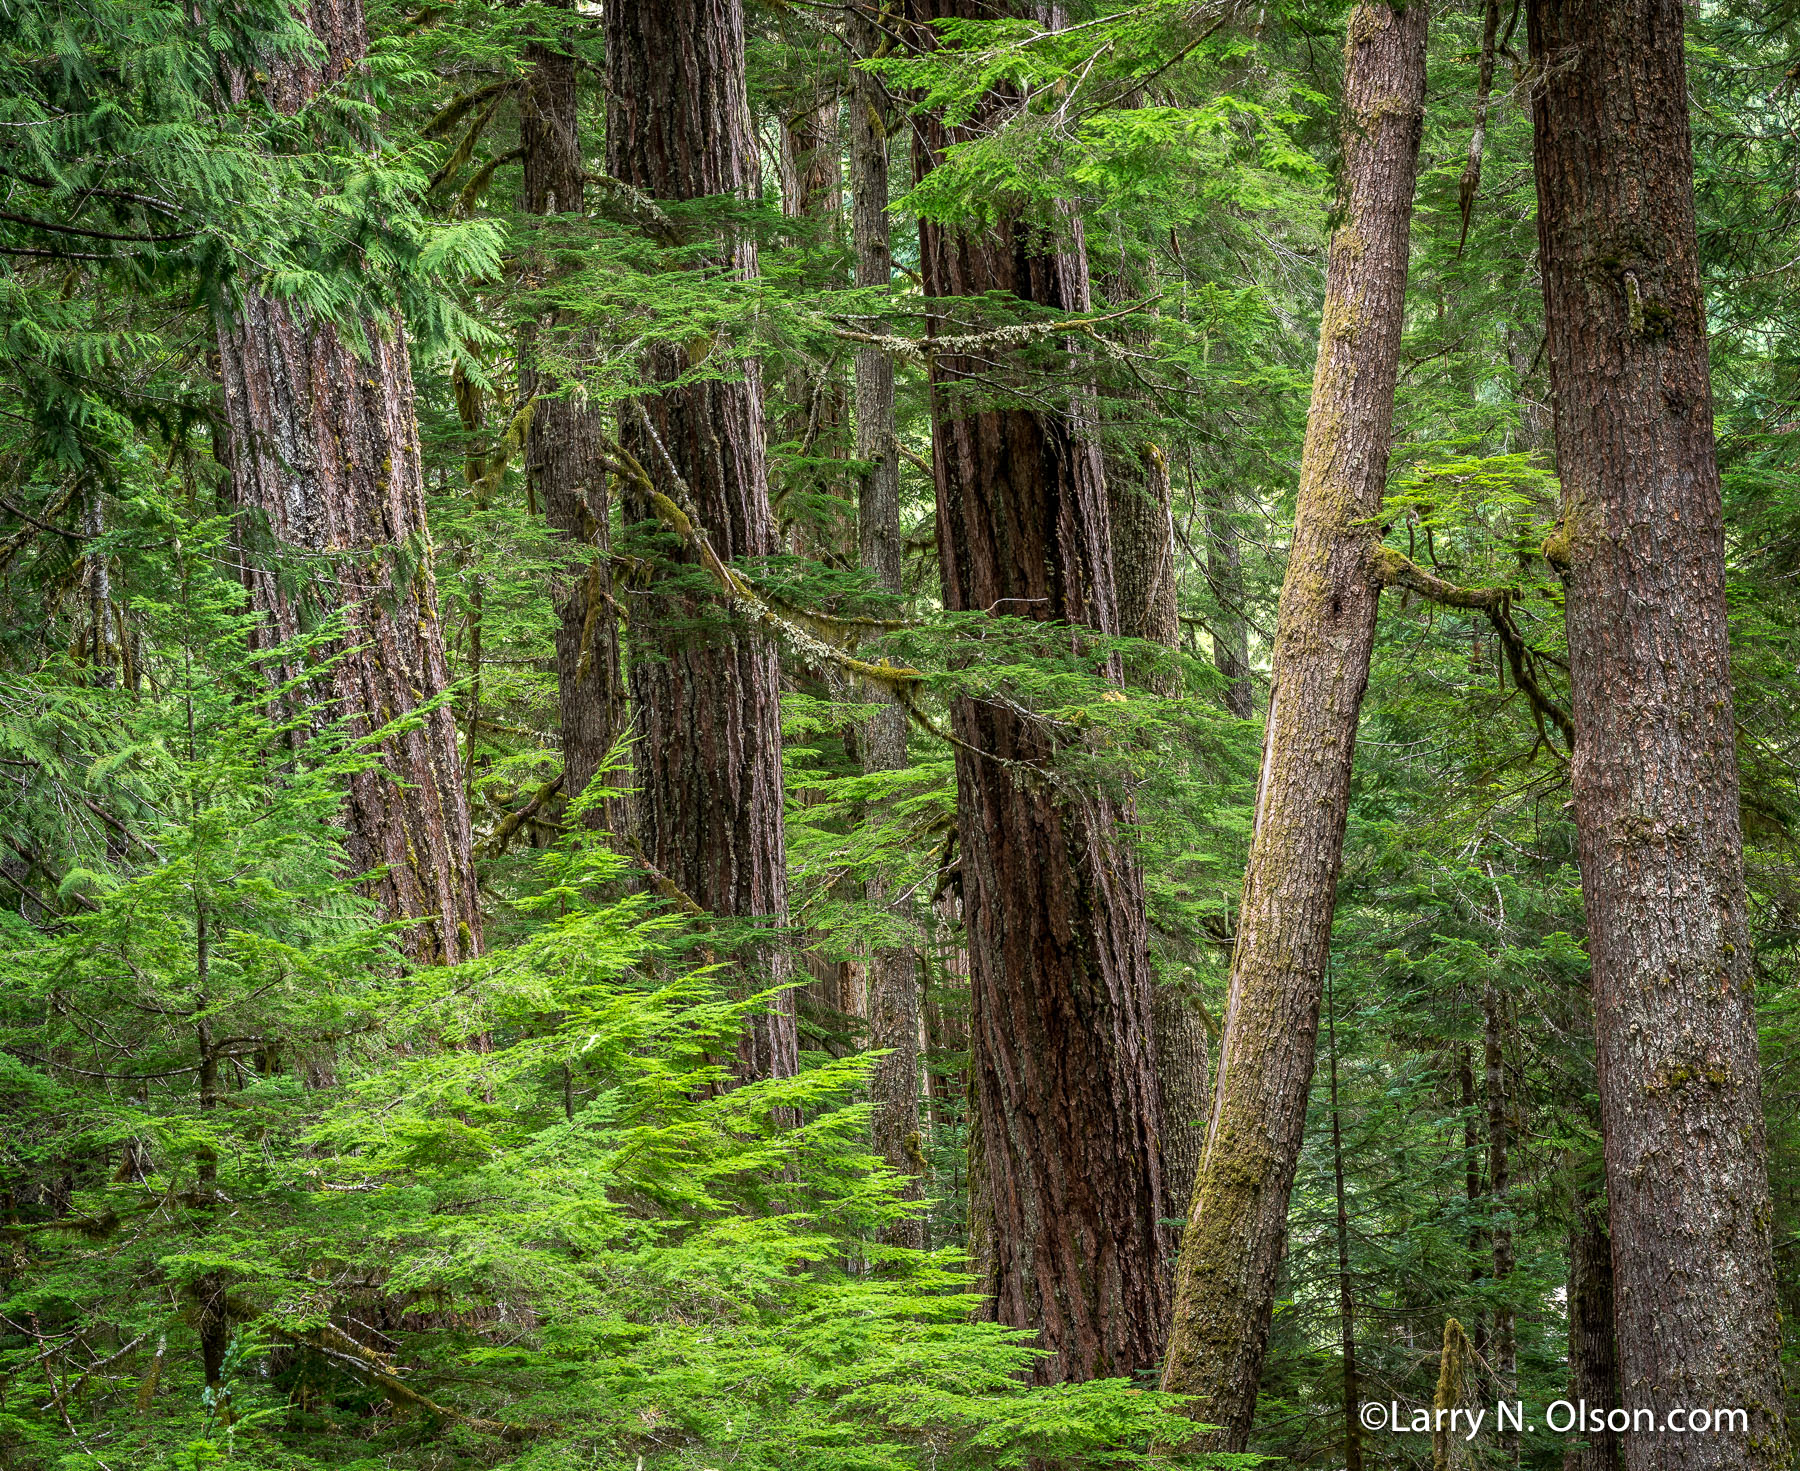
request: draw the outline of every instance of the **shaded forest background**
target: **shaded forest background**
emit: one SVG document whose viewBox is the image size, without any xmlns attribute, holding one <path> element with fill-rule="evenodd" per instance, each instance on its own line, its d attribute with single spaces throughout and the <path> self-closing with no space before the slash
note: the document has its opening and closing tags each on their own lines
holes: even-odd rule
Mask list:
<svg viewBox="0 0 1800 1471">
<path fill-rule="evenodd" d="M 1080 1209 L 1115 1223 L 1156 1199 L 1115 1290 L 1164 1312 L 1219 1054 L 1342 168 L 1345 5 L 1070 5 L 1060 22 L 934 6 L 427 4 L 26 0 L 0 18 L 0 1111 L 0 1466 L 887 1468 L 1229 1464 L 1158 1387 L 1166 1319 L 1032 1298 L 1031 1250 L 1080 1253 Z M 1374 626 L 1313 1074 L 1249 1448 L 1296 1466 L 1615 1466 L 1611 1444 L 1357 1436 L 1345 1409 L 1348 1343 L 1362 1399 L 1431 1404 L 1460 1324 L 1458 1403 L 1562 1398 L 1609 1279 L 1592 1006 L 1570 784 L 1563 585 L 1544 548 L 1560 529 L 1524 21 L 1518 5 L 1434 9 L 1380 541 L 1449 584 L 1511 589 L 1498 614 L 1391 585 Z M 1738 754 L 1776 1272 L 1790 1385 L 1800 1309 L 1800 730 L 1800 291 L 1800 11 L 1721 0 L 1686 12 L 1695 191 L 1724 506 Z M 1119 1055 L 1017 978 L 1103 974 Z M 1043 1026 L 1011 1030 L 971 997 L 1005 943 L 1035 950 L 991 983 Z M 1018 1121 L 1015 1175 L 995 1185 L 981 1119 Z M 1012 556 L 1053 569 L 1035 591 L 1007 577 Z"/>
</svg>

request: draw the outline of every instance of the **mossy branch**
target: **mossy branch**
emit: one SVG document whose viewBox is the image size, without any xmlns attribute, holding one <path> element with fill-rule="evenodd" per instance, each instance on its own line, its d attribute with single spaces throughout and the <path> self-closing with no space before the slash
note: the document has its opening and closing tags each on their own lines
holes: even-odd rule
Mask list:
<svg viewBox="0 0 1800 1471">
<path fill-rule="evenodd" d="M 503 819 L 488 839 L 481 846 L 486 856 L 496 856 L 504 852 L 521 827 L 535 815 L 563 787 L 564 775 L 560 774 L 551 781 L 542 785 L 526 804 Z"/>
<path fill-rule="evenodd" d="M 1531 653 L 1510 612 L 1517 590 L 1510 588 L 1464 588 L 1433 575 L 1394 549 L 1382 545 L 1376 548 L 1376 576 L 1381 585 L 1406 588 L 1442 605 L 1484 613 L 1497 632 L 1516 685 L 1527 697 L 1541 736 L 1554 753 L 1543 724 L 1546 720 L 1553 724 L 1572 750 L 1576 732 L 1571 715 L 1537 682 L 1532 666 Z"/>
<path fill-rule="evenodd" d="M 899 696 L 901 691 L 924 680 L 924 674 L 913 668 L 860 660 L 815 636 L 790 617 L 783 616 L 745 578 L 720 560 L 692 511 L 658 488 L 639 460 L 626 448 L 609 440 L 604 444 L 610 468 L 630 481 L 646 496 L 661 521 L 693 552 L 720 589 L 727 603 L 757 624 L 789 643 L 804 657 L 837 668 Z M 673 490 L 691 505 L 691 497 L 641 404 L 633 403 L 641 423 L 663 457 Z"/>
<path fill-rule="evenodd" d="M 518 1424 L 472 1416 L 445 1406 L 408 1386 L 393 1373 L 390 1366 L 346 1333 L 327 1323 L 324 1327 L 308 1332 L 275 1329 L 278 1335 L 344 1365 L 375 1386 L 397 1407 L 423 1410 L 430 1414 L 509 1441 L 522 1441 L 543 1433 L 544 1427 Z"/>
<path fill-rule="evenodd" d="M 843 326 L 832 326 L 831 331 L 839 339 L 880 349 L 894 356 L 922 363 L 934 358 L 972 355 L 1013 347 L 1061 335 L 1073 334 L 1087 337 L 1108 356 L 1125 351 L 1094 329 L 1099 325 L 1145 312 L 1154 302 L 1133 303 L 1106 313 L 1008 325 L 981 332 L 928 337 L 916 339 L 889 333 L 876 333 Z"/>
</svg>

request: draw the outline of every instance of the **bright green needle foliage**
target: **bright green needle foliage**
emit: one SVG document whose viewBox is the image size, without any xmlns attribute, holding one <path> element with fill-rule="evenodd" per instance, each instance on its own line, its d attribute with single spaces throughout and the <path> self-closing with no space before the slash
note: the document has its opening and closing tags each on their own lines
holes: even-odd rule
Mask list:
<svg viewBox="0 0 1800 1471">
<path fill-rule="evenodd" d="M 7 679 L 7 764 L 38 763 L 37 800 L 74 809 L 93 791 L 136 801 L 130 825 L 71 826 L 57 919 L 45 894 L 0 918 L 0 1076 L 7 1253 L 0 1289 L 9 1393 L 0 1420 L 8 1464 L 36 1471 L 88 1456 L 110 1466 L 584 1466 L 829 1468 L 1182 1465 L 1191 1428 L 1162 1397 L 1121 1381 L 1026 1391 L 1016 1377 L 1030 1352 L 1010 1330 L 976 1323 L 959 1258 L 880 1246 L 882 1228 L 913 1209 L 868 1146 L 860 1057 L 825 1062 L 791 1079 L 727 1087 L 737 1034 L 762 998 L 728 1000 L 710 974 L 676 961 L 683 925 L 642 897 L 596 902 L 619 878 L 619 860 L 579 839 L 542 854 L 511 945 L 455 970 L 406 974 L 342 870 L 334 820 L 342 777 L 369 758 L 307 717 L 303 689 L 270 689 L 245 641 L 253 622 L 205 543 L 170 550 L 171 602 L 137 610 L 183 673 L 165 687 L 131 693 Z M 29 832 L 28 812 L 11 811 L 8 833 Z"/>
<path fill-rule="evenodd" d="M 877 1230 L 901 1211 L 896 1180 L 868 1155 L 855 1060 L 736 1090 L 720 1086 L 749 1002 L 723 1000 L 706 975 L 663 971 L 675 925 L 640 902 L 580 903 L 611 860 L 566 860 L 533 935 L 462 970 L 389 980 L 368 928 L 310 925 L 291 914 L 296 878 L 258 877 L 259 908 L 236 898 L 212 964 L 217 1000 L 199 995 L 190 897 L 198 859 L 107 895 L 98 910 L 8 968 L 8 1011 L 21 1023 L 51 995 L 77 1020 L 102 1001 L 108 970 L 137 970 L 171 1023 L 164 1047 L 111 1065 L 74 1020 L 39 1068 L 10 1063 L 4 1087 L 10 1134 L 43 1158 L 104 1145 L 125 1161 L 110 1179 L 88 1174 L 15 1231 L 4 1313 L 55 1333 L 44 1366 L 75 1429 L 97 1452 L 144 1465 L 192 1466 L 219 1454 L 266 1466 L 459 1464 L 832 1467 L 1188 1464 L 1177 1449 L 1189 1430 L 1161 1398 L 1119 1381 L 1027 1392 L 1014 1379 L 1026 1351 L 1007 1330 L 966 1321 L 972 1303 L 954 1259 L 875 1246 Z M 177 1014 L 191 1026 L 313 1027 L 310 1058 L 237 1067 L 259 1038 L 213 1039 L 230 1054 L 212 1110 L 196 1115 L 175 1071 L 183 1052 Z M 57 1414 L 18 1403 L 5 1425 L 18 1465 L 54 1465 L 68 1438 Z M 219 1314 L 230 1346 L 209 1390 L 193 1340 Z M 204 868 L 221 915 L 232 891 L 215 865 Z M 112 1093 L 78 1082 L 106 1070 Z M 38 1354 L 23 1350 L 7 1359 L 21 1373 Z M 109 1359 L 84 1377 L 89 1348 Z"/>
</svg>

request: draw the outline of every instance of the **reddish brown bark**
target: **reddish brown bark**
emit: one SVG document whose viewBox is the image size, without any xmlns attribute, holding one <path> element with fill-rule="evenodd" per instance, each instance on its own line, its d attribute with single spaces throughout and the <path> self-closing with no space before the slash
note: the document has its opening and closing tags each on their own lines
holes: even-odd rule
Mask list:
<svg viewBox="0 0 1800 1471">
<path fill-rule="evenodd" d="M 300 596 L 344 617 L 348 630 L 328 682 L 328 708 L 360 735 L 413 714 L 449 689 L 424 506 L 424 490 L 408 348 L 398 319 L 366 321 L 369 355 L 361 358 L 337 327 L 301 320 L 281 304 L 252 292 L 218 336 L 233 493 L 238 505 L 262 520 L 276 543 L 272 558 L 247 557 L 246 577 L 273 639 L 292 637 L 300 628 Z M 344 819 L 350 862 L 359 871 L 384 868 L 369 889 L 385 917 L 424 920 L 404 933 L 401 944 L 418 960 L 456 961 L 479 951 L 481 922 L 471 858 L 472 839 L 452 711 L 442 704 L 379 747 L 382 766 L 351 777 Z M 360 0 L 319 0 L 308 15 L 328 54 L 323 75 L 294 63 L 272 64 L 266 85 L 276 104 L 292 111 L 320 88 L 322 75 L 341 76 L 367 49 Z M 297 595 L 277 568 L 291 569 L 302 558 L 311 584 Z"/>
<path fill-rule="evenodd" d="M 1047 1354 L 1032 1376 L 1050 1382 L 1141 1372 L 1158 1361 L 1167 1304 L 1159 1123 L 1141 873 L 1116 833 L 1125 813 L 1112 801 L 1034 776 L 1057 761 L 1053 738 L 1014 709 L 965 697 L 954 702 L 962 892 L 971 950 L 973 1095 L 983 1150 L 981 1192 L 991 1211 L 986 1257 L 990 1311 L 1001 1322 L 1035 1329 Z M 948 609 L 1062 621 L 1111 633 L 1118 629 L 1098 443 L 1070 411 L 973 407 L 963 395 L 984 386 L 986 361 L 943 354 L 932 359 L 934 454 L 943 599 Z M 955 301 L 993 291 L 1076 312 L 1089 306 L 1079 228 L 1069 222 L 1061 245 L 1017 219 L 975 233 L 922 223 L 921 256 L 932 333 L 965 329 Z M 991 13 L 975 0 L 914 0 L 907 12 L 926 45 L 930 19 Z M 915 168 L 923 176 L 956 136 L 929 120 L 915 132 Z"/>
<path fill-rule="evenodd" d="M 906 1198 L 922 1198 L 924 1166 L 920 1101 L 921 985 L 914 946 L 901 943 L 875 948 L 868 961 L 868 1031 L 870 1048 L 886 1053 L 873 1066 L 870 1080 L 873 1143 L 889 1166 L 912 1178 Z M 854 365 L 855 456 L 867 466 L 857 484 L 860 564 L 884 594 L 897 598 L 904 592 L 893 361 L 881 348 L 859 350 Z M 854 79 L 847 107 L 855 283 L 860 288 L 887 288 L 891 279 L 889 131 L 894 117 L 880 80 L 860 71 Z M 862 697 L 882 705 L 865 726 L 862 756 L 865 771 L 901 770 L 908 764 L 907 716 L 890 692 L 871 686 Z M 850 40 L 858 55 L 874 55 L 881 41 L 876 5 L 866 0 L 851 15 Z M 870 904 L 888 905 L 901 932 L 917 929 L 906 902 L 896 900 L 891 881 L 878 875 L 865 889 Z M 924 1222 L 917 1218 L 901 1223 L 890 1236 L 896 1244 L 923 1246 Z M 868 818 L 878 824 L 890 814 L 878 808 Z"/>
<path fill-rule="evenodd" d="M 1595 1001 L 1598 1081 L 1611 1228 L 1620 1387 L 1626 1408 L 1742 1407 L 1749 1433 L 1625 1435 L 1622 1462 L 1631 1471 L 1789 1466 L 1739 812 L 1720 486 L 1713 434 L 1704 302 L 1698 269 L 1681 4 L 1673 0 L 1533 0 L 1527 13 L 1534 72 L 1534 152 L 1539 200 L 1539 233 L 1563 518 L 1545 550 L 1564 578 L 1575 733 L 1571 778 Z"/>
<path fill-rule="evenodd" d="M 1347 40 L 1341 220 L 1331 239 L 1320 343 L 1288 569 L 1280 600 L 1263 762 L 1210 1129 L 1181 1247 L 1164 1388 L 1193 1395 L 1195 1417 L 1219 1426 L 1218 1448 L 1241 1451 L 1248 1442 L 1285 1244 L 1288 1202 L 1305 1124 L 1359 710 L 1370 667 L 1381 575 L 1374 518 L 1383 496 L 1405 294 L 1411 212 L 1423 111 L 1427 14 L 1423 4 L 1396 11 L 1376 0 L 1353 11 Z"/>
<path fill-rule="evenodd" d="M 570 352 L 568 336 L 546 334 L 533 323 L 523 335 L 520 388 L 536 398 L 526 442 L 527 473 L 548 521 L 565 546 L 568 561 L 552 585 L 557 622 L 555 637 L 560 736 L 564 760 L 563 796 L 572 800 L 583 791 L 626 726 L 625 692 L 612 573 L 607 478 L 601 451 L 607 428 L 602 411 L 584 402 L 542 364 L 546 352 Z M 539 42 L 528 49 L 531 68 L 521 100 L 521 142 L 524 149 L 522 208 L 536 215 L 579 214 L 583 207 L 585 176 L 580 148 L 576 66 L 572 56 Z M 589 822 L 613 832 L 625 831 L 629 812 L 623 799 L 608 799 L 590 809 Z M 567 326 L 553 316 L 548 327 Z"/>
<path fill-rule="evenodd" d="M 631 695 L 636 724 L 637 831 L 649 861 L 712 915 L 787 923 L 776 651 L 771 644 L 730 621 L 705 582 L 692 573 L 693 553 L 666 548 L 655 581 L 630 599 Z M 745 87 L 743 17 L 737 0 L 668 0 L 655 4 L 607 6 L 607 171 L 654 198 L 677 200 L 751 193 L 756 162 Z M 780 550 L 768 493 L 757 366 L 746 360 L 724 377 L 667 389 L 643 401 L 652 431 L 628 412 L 621 437 L 662 491 L 690 501 L 716 553 L 727 561 L 773 555 Z M 792 1075 L 799 1062 L 793 995 L 788 993 L 745 1034 L 737 1066 L 746 1078 Z M 646 355 L 650 381 L 671 381 L 726 345 L 711 342 L 691 347 L 658 346 Z M 788 966 L 780 946 L 760 945 L 744 955 L 742 984 L 760 989 L 786 983 Z M 753 275 L 756 251 L 746 238 L 729 238 L 721 245 L 717 268 Z M 652 523 L 657 515 L 641 488 L 631 484 L 622 498 L 626 523 Z"/>
</svg>

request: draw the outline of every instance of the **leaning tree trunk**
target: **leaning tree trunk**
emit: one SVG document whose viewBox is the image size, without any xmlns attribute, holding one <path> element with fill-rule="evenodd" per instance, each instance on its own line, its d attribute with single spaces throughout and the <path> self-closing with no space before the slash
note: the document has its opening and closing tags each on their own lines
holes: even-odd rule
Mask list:
<svg viewBox="0 0 1800 1471">
<path fill-rule="evenodd" d="M 278 302 L 250 291 L 234 319 L 219 326 L 218 339 L 233 495 L 262 526 L 247 530 L 246 576 L 272 641 L 293 637 L 302 625 L 301 597 L 343 617 L 347 630 L 329 679 L 329 708 L 359 735 L 418 714 L 418 724 L 381 742 L 380 765 L 351 776 L 344 820 L 349 860 L 358 871 L 381 870 L 368 889 L 386 919 L 424 921 L 402 932 L 401 946 L 417 960 L 455 962 L 478 952 L 481 936 L 468 807 L 460 770 L 454 714 L 447 703 L 417 714 L 449 689 L 424 505 L 424 486 L 408 349 L 398 317 L 364 322 L 370 354 L 360 358 L 333 325 L 299 318 Z M 267 98 L 293 112 L 319 90 L 324 76 L 341 77 L 367 50 L 361 0 L 315 0 L 308 17 L 325 50 L 323 72 L 288 58 L 268 63 Z M 310 589 L 295 594 L 280 569 L 303 558 L 314 575 Z M 263 528 L 275 544 L 262 556 Z"/>
<path fill-rule="evenodd" d="M 521 389 L 535 398 L 526 441 L 526 473 L 567 558 L 552 580 L 560 734 L 564 763 L 562 795 L 572 801 L 584 790 L 625 728 L 626 710 L 612 574 L 606 468 L 602 456 L 606 418 L 543 365 L 545 357 L 568 346 L 545 332 L 561 324 L 554 313 L 543 323 L 528 323 L 521 345 Z M 585 176 L 579 143 L 577 73 L 574 57 L 541 40 L 528 47 L 530 69 L 522 95 L 523 209 L 534 216 L 581 215 Z M 625 801 L 609 798 L 589 808 L 589 823 L 616 833 L 627 829 Z"/>
<path fill-rule="evenodd" d="M 1787 1467 L 1788 1457 L 1739 812 L 1720 487 L 1713 435 L 1704 301 L 1698 269 L 1681 4 L 1676 0 L 1534 0 L 1529 9 L 1541 261 L 1563 501 L 1561 524 L 1544 549 L 1564 578 L 1575 731 L 1571 778 L 1595 1001 L 1599 1096 L 1606 1159 L 1622 1403 L 1629 1408 L 1743 1407 L 1749 1432 L 1624 1437 L 1627 1471 Z"/>
<path fill-rule="evenodd" d="M 878 947 L 869 955 L 867 988 L 869 1047 L 885 1053 L 872 1067 L 872 1140 L 888 1166 L 912 1178 L 906 1198 L 921 1198 L 924 1163 L 921 1139 L 919 1042 L 921 993 L 915 947 L 904 944 Z M 861 349 L 855 357 L 855 457 L 865 466 L 858 489 L 860 561 L 882 592 L 896 599 L 904 592 L 893 362 L 882 348 Z M 885 289 L 891 282 L 889 134 L 893 115 L 880 79 L 858 72 L 848 106 L 855 283 L 861 289 Z M 889 691 L 873 684 L 863 697 L 881 706 L 864 727 L 863 766 L 869 772 L 905 769 L 908 760 L 906 712 Z M 851 15 L 852 44 L 859 56 L 874 55 L 880 38 L 875 4 L 864 0 Z M 866 887 L 871 904 L 892 907 L 895 924 L 904 933 L 915 928 L 905 903 L 896 903 L 887 881 L 877 876 Z M 890 1236 L 897 1245 L 924 1246 L 923 1221 L 915 1218 L 899 1223 Z M 882 822 L 886 810 L 873 810 L 868 820 Z"/>
<path fill-rule="evenodd" d="M 1423 110 L 1427 13 L 1423 3 L 1395 11 L 1377 2 L 1360 4 L 1351 16 L 1346 57 L 1342 222 L 1331 238 L 1321 336 L 1289 564 L 1280 600 L 1263 762 L 1209 1137 L 1180 1250 L 1173 1329 L 1163 1384 L 1194 1397 L 1194 1415 L 1220 1427 L 1219 1447 L 1242 1451 L 1249 1436 L 1285 1241 L 1288 1200 L 1304 1129 L 1336 883 L 1340 869 L 1358 712 L 1368 676 L 1379 595 L 1375 517 L 1383 494 L 1404 304 L 1411 211 Z"/>
<path fill-rule="evenodd" d="M 1145 1372 L 1158 1361 L 1167 1303 L 1157 1088 L 1141 872 L 1117 832 L 1127 815 L 1114 800 L 1048 778 L 1058 750 L 1047 729 L 1006 704 L 961 697 L 953 703 L 962 889 L 971 956 L 973 1089 L 991 1223 L 986 1289 L 997 1321 L 1036 1330 L 1047 1355 L 1030 1372 L 1040 1383 Z M 987 358 L 944 354 L 932 358 L 933 437 L 942 591 L 946 608 L 1050 619 L 1111 634 L 1118 630 L 1099 446 L 1075 410 L 981 406 L 966 399 L 991 386 Z M 1077 313 L 1088 308 L 1088 284 L 1078 225 L 1064 221 L 1065 249 L 1020 219 L 1009 218 L 967 235 L 937 223 L 921 223 L 921 257 L 931 333 L 968 330 L 957 300 L 994 292 Z M 989 13 L 981 0 L 914 0 L 907 11 L 925 45 L 933 43 L 928 21 Z M 922 177 L 961 134 L 928 120 L 915 131 L 915 168 Z"/>
<path fill-rule="evenodd" d="M 663 553 L 653 582 L 632 597 L 630 691 L 637 729 L 638 837 L 648 864 L 713 916 L 787 921 L 777 650 L 728 616 L 696 578 L 694 554 Z M 743 17 L 739 0 L 667 0 L 606 6 L 607 157 L 610 174 L 653 198 L 682 200 L 753 192 L 755 151 L 745 87 Z M 663 495 L 689 502 L 715 553 L 726 562 L 780 552 L 767 486 L 760 387 L 755 362 L 745 359 L 720 376 L 665 389 L 645 399 L 643 418 L 627 411 L 621 437 Z M 789 1076 L 798 1069 L 798 1041 L 792 992 L 784 992 L 746 1033 L 736 1065 L 743 1078 Z M 667 383 L 728 348 L 708 338 L 686 346 L 659 345 L 645 355 L 648 380 Z M 762 989 L 786 983 L 789 963 L 781 947 L 765 943 L 740 956 L 747 984 Z M 727 238 L 715 266 L 747 276 L 756 272 L 754 245 L 746 238 Z M 647 493 L 632 483 L 622 501 L 627 524 L 654 523 L 658 514 Z"/>
</svg>

